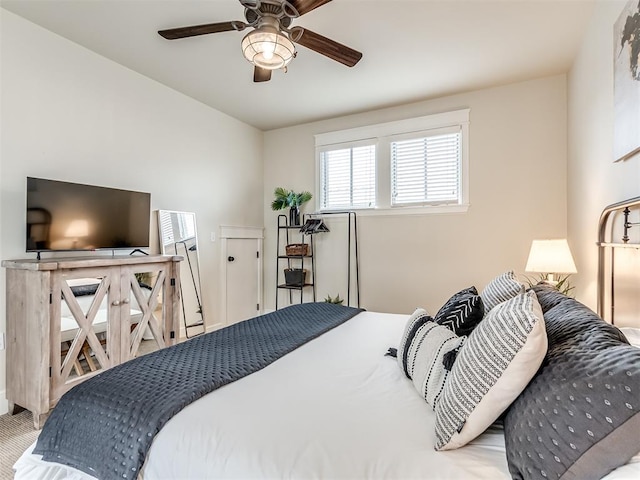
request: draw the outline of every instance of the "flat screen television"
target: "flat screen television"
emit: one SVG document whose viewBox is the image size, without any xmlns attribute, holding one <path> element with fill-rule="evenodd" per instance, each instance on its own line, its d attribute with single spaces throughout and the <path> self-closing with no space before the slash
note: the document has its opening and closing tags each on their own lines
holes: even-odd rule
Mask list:
<svg viewBox="0 0 640 480">
<path fill-rule="evenodd" d="M 149 248 L 150 194 L 141 192 L 37 178 L 27 177 L 26 212 L 26 252 L 69 251 L 109 249 Z"/>
</svg>

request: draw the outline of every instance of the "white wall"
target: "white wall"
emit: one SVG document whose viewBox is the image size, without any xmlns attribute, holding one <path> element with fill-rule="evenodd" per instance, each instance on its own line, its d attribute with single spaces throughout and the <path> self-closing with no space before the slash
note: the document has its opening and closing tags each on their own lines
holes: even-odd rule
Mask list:
<svg viewBox="0 0 640 480">
<path fill-rule="evenodd" d="M 616 0 L 607 2 L 596 2 L 592 19 L 575 62 L 568 76 L 568 231 L 570 245 L 574 254 L 578 272 L 575 278 L 577 299 L 596 309 L 597 251 L 596 243 L 599 215 L 607 205 L 640 195 L 640 155 L 623 162 L 613 164 L 613 26 L 627 1 Z"/>
<path fill-rule="evenodd" d="M 25 176 L 33 176 L 151 192 L 152 209 L 195 211 L 198 221 L 204 309 L 209 326 L 219 321 L 219 242 L 210 243 L 210 232 L 217 232 L 220 224 L 261 226 L 263 222 L 263 199 L 262 132 L 112 62 L 0 8 L 2 16 L 0 27 L 2 49 L 1 106 L 2 138 L 0 154 L 0 258 L 25 258 Z M 5 412 L 5 351 L 0 351 L 0 414 Z M 0 332 L 6 332 L 4 286 L 5 276 L 3 271 L 0 276 Z M 156 231 L 152 229 L 152 246 L 157 244 Z"/>
<path fill-rule="evenodd" d="M 480 289 L 494 276 L 508 269 L 523 273 L 531 241 L 537 238 L 566 237 L 566 152 L 567 148 L 566 77 L 561 75 L 345 117 L 266 132 L 264 152 L 265 252 L 265 303 L 273 308 L 275 284 L 275 225 L 277 214 L 269 208 L 275 186 L 315 192 L 314 134 L 470 107 L 470 208 L 466 214 L 419 216 L 363 216 L 359 218 L 361 269 L 361 305 L 369 310 L 411 313 L 416 306 L 423 306 L 434 313 L 452 293 L 473 284 Z M 323 259 L 319 268 L 331 264 L 317 278 L 319 299 L 338 293 L 344 274 L 335 258 L 343 254 L 337 250 L 318 250 Z"/>
</svg>

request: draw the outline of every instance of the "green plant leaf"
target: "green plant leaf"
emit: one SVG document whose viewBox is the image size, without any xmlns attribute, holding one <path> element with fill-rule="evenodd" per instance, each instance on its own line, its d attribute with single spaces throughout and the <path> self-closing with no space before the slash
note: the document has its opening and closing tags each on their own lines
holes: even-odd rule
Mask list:
<svg viewBox="0 0 640 480">
<path fill-rule="evenodd" d="M 298 208 L 312 198 L 312 194 L 307 191 L 296 193 L 292 190 L 287 190 L 281 187 L 277 187 L 274 191 L 275 199 L 272 201 L 271 206 L 272 210 L 280 210 L 286 208 L 292 208 L 296 207 Z"/>
<path fill-rule="evenodd" d="M 556 284 L 550 284 L 561 293 L 570 297 L 572 297 L 571 292 L 575 287 L 570 285 L 569 280 L 570 274 L 559 276 Z M 547 278 L 547 274 L 539 274 L 538 278 L 531 279 L 530 277 L 526 276 L 525 277 L 529 286 L 529 288 L 541 282 L 546 282 Z"/>
<path fill-rule="evenodd" d="M 331 295 L 327 295 L 327 296 L 324 300 L 324 302 L 328 303 L 337 304 L 342 304 L 344 300 L 340 298 L 340 296 L 338 293 L 335 298 L 332 298 Z"/>
<path fill-rule="evenodd" d="M 313 198 L 311 193 L 307 191 L 303 191 L 303 192 L 297 194 L 296 197 L 296 206 L 300 206 Z"/>
<path fill-rule="evenodd" d="M 271 206 L 272 210 L 282 210 L 288 206 L 288 198 L 289 192 L 281 187 L 277 187 L 274 192 L 275 199 L 272 201 Z"/>
</svg>

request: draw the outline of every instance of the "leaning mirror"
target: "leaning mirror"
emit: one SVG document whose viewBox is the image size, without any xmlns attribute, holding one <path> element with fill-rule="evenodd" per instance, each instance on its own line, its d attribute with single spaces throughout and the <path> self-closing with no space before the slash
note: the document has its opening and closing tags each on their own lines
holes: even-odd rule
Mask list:
<svg viewBox="0 0 640 480">
<path fill-rule="evenodd" d="M 200 273 L 195 213 L 164 210 L 158 210 L 158 224 L 161 253 L 167 255 L 180 255 L 184 257 L 180 267 L 181 291 L 181 317 L 183 321 L 187 338 L 204 332 L 204 316 L 202 307 Z M 192 329 L 200 327 L 197 331 Z"/>
</svg>

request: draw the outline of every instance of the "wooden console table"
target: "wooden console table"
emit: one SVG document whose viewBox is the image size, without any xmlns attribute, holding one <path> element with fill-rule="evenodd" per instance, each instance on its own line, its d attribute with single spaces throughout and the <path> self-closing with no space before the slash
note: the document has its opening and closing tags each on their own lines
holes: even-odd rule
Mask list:
<svg viewBox="0 0 640 480">
<path fill-rule="evenodd" d="M 176 343 L 179 329 L 180 282 L 178 266 L 182 256 L 149 255 L 145 256 L 117 256 L 11 260 L 2 261 L 2 266 L 6 268 L 7 372 L 7 398 L 11 415 L 24 408 L 33 413 L 35 428 L 41 428 L 47 414 L 67 390 L 106 369 L 120 364 L 137 356 L 145 332 L 151 332 L 157 350 Z M 90 298 L 75 297 L 72 285 L 86 278 L 98 279 L 97 288 Z M 145 273 L 145 282 L 151 282 L 146 288 L 141 287 L 137 277 Z M 94 367 L 85 370 L 77 367 L 81 361 Z M 84 300 L 84 308 L 78 301 Z"/>
</svg>

